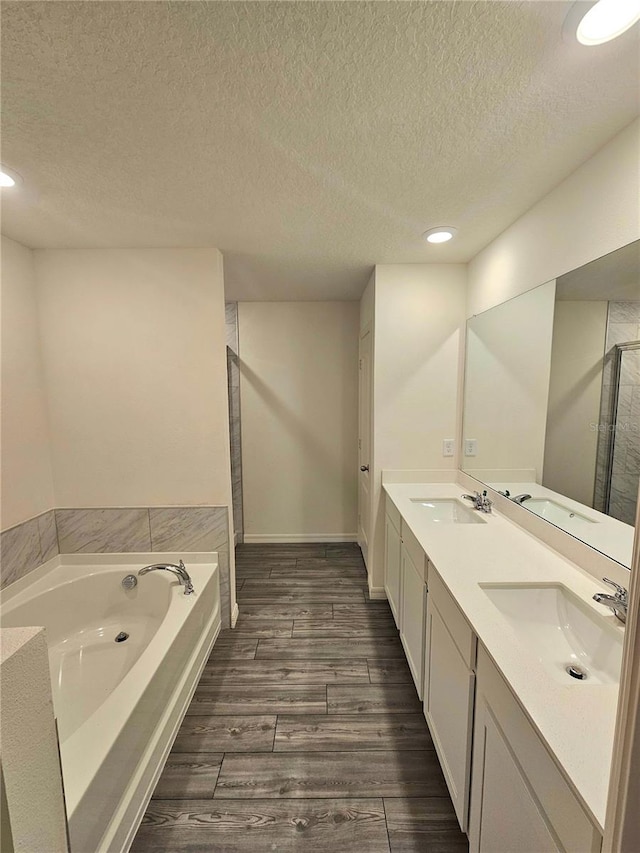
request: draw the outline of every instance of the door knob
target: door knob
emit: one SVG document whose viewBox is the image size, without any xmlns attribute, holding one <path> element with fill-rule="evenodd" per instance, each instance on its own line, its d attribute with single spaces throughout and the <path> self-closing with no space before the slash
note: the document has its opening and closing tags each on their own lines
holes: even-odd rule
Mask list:
<svg viewBox="0 0 640 853">
<path fill-rule="evenodd" d="M 361 466 L 360 467 L 360 471 L 363 472 L 368 472 L 369 470 L 369 465 L 363 465 Z"/>
</svg>

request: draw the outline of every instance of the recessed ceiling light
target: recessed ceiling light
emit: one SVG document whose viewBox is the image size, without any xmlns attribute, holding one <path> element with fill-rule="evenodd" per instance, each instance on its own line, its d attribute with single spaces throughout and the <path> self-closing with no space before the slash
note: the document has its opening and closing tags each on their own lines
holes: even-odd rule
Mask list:
<svg viewBox="0 0 640 853">
<path fill-rule="evenodd" d="M 640 20 L 640 0 L 598 0 L 586 13 L 582 18 L 577 28 L 576 37 L 581 44 L 590 46 L 604 43 L 614 39 L 622 34 Z"/>
<path fill-rule="evenodd" d="M 0 187 L 7 188 L 12 187 L 21 182 L 21 177 L 14 171 L 6 168 L 5 166 L 0 166 Z"/>
<path fill-rule="evenodd" d="M 440 226 L 428 230 L 422 235 L 429 243 L 443 243 L 449 241 L 457 232 L 456 228 L 448 226 Z"/>
</svg>

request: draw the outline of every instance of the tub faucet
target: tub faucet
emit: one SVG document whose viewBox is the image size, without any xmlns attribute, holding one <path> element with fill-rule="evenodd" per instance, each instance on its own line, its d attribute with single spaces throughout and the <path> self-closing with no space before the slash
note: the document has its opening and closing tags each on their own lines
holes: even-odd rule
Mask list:
<svg viewBox="0 0 640 853">
<path fill-rule="evenodd" d="M 520 505 L 523 505 L 525 501 L 531 499 L 531 494 L 525 493 L 511 498 L 512 501 Z"/>
<path fill-rule="evenodd" d="M 178 577 L 180 583 L 184 588 L 184 594 L 187 595 L 194 593 L 194 588 L 190 577 L 181 558 L 179 565 L 162 563 L 149 565 L 139 570 L 137 575 L 142 576 L 152 571 L 161 570 L 169 571 Z"/>
<path fill-rule="evenodd" d="M 621 622 L 626 623 L 628 603 L 628 590 L 607 578 L 603 578 L 603 581 L 615 589 L 615 594 L 597 593 L 593 596 L 593 600 L 604 605 L 609 607 Z"/>
</svg>

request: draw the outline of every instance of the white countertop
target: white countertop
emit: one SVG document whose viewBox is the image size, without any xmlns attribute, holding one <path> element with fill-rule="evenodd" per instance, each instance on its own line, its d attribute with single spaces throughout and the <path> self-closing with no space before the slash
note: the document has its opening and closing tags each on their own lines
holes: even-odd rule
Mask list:
<svg viewBox="0 0 640 853">
<path fill-rule="evenodd" d="M 518 699 L 587 810 L 602 830 L 605 817 L 619 686 L 581 683 L 563 685 L 555 681 L 520 642 L 516 634 L 479 585 L 483 583 L 559 583 L 565 585 L 623 632 L 613 614 L 608 617 L 592 599 L 594 593 L 606 589 L 592 577 L 494 510 L 491 515 L 483 515 L 486 524 L 433 524 L 425 519 L 410 498 L 459 498 L 466 489 L 454 483 L 385 483 L 383 487 L 419 542 L 463 612 L 473 629 Z"/>
</svg>

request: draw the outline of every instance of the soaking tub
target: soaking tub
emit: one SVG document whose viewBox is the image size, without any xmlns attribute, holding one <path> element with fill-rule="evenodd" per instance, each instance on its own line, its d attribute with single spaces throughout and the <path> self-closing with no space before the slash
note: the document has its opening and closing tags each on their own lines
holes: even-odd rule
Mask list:
<svg viewBox="0 0 640 853">
<path fill-rule="evenodd" d="M 54 705 L 57 721 L 72 853 L 118 853 L 129 847 L 220 627 L 220 601 L 218 567 L 213 554 L 141 554 L 60 555 L 5 590 L 0 614 L 3 627 L 43 625 L 46 629 Z M 123 588 L 120 581 L 149 563 L 166 562 L 176 563 L 183 555 L 196 592 L 186 596 L 175 575 L 160 570 L 138 578 L 138 585 L 130 591 Z"/>
</svg>

